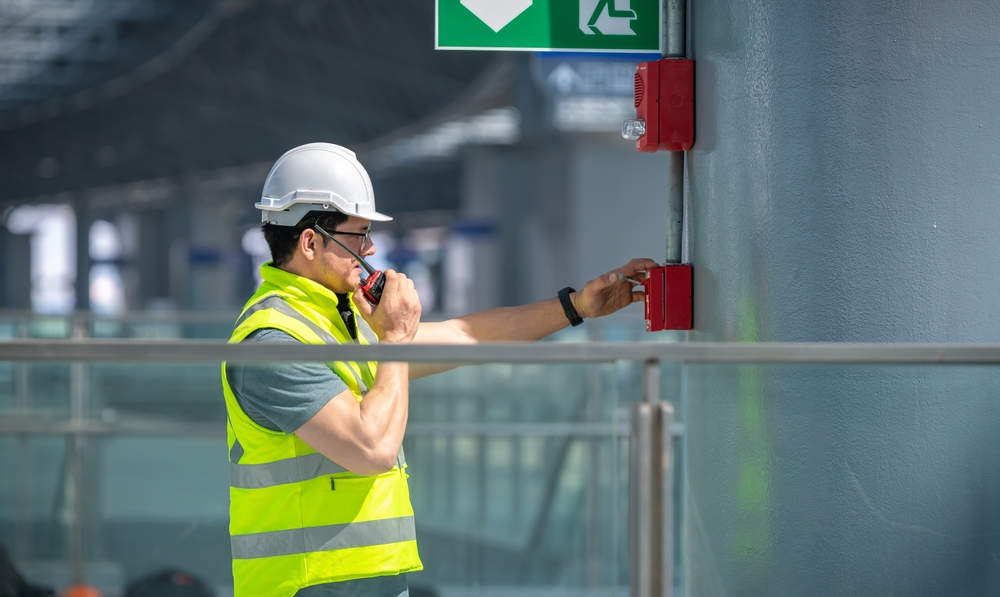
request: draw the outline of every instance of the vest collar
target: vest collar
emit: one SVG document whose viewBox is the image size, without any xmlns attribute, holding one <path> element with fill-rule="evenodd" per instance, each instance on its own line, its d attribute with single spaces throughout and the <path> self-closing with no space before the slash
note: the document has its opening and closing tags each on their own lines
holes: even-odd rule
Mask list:
<svg viewBox="0 0 1000 597">
<path fill-rule="evenodd" d="M 339 301 L 335 293 L 324 286 L 312 280 L 286 271 L 272 265 L 273 262 L 267 262 L 261 266 L 260 271 L 263 282 L 261 290 L 279 290 L 288 298 L 308 304 L 321 313 L 339 313 L 338 306 Z M 348 298 L 353 302 L 353 296 Z"/>
</svg>

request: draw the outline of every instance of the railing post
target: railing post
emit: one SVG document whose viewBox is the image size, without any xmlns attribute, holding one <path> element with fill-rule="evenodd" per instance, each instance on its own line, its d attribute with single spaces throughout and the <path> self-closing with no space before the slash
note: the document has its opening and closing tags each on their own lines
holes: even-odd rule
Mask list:
<svg viewBox="0 0 1000 597">
<path fill-rule="evenodd" d="M 66 490 L 69 532 L 68 533 L 69 542 L 68 546 L 72 583 L 78 584 L 83 582 L 85 551 L 84 526 L 85 506 L 85 487 L 84 474 L 86 443 L 85 435 L 78 430 L 85 422 L 88 412 L 88 364 L 83 362 L 73 362 L 70 366 L 70 416 L 72 424 L 78 428 L 74 433 L 68 436 L 68 463 Z M 72 337 L 76 340 L 85 339 L 88 335 L 85 320 L 75 319 Z"/>
<path fill-rule="evenodd" d="M 660 517 L 658 544 L 660 548 L 660 597 L 672 597 L 674 576 L 673 571 L 673 464 L 672 454 L 674 409 L 670 402 L 660 402 L 657 411 L 657 452 L 659 457 Z"/>
<path fill-rule="evenodd" d="M 18 501 L 13 554 L 15 561 L 24 561 L 30 558 L 32 552 L 33 514 L 31 489 L 32 487 L 31 444 L 29 435 L 19 434 L 17 438 L 18 443 L 17 460 L 17 481 Z M 26 417 L 31 414 L 30 364 L 26 362 L 14 365 L 15 381 L 15 412 L 17 416 Z M 23 322 L 18 325 L 17 338 L 27 338 L 29 335 L 28 322 Z"/>
<path fill-rule="evenodd" d="M 645 402 L 633 404 L 631 412 L 631 428 L 629 446 L 629 556 L 630 568 L 629 573 L 630 597 L 653 597 L 656 593 L 654 587 L 653 526 L 654 528 L 653 485 L 650 473 L 652 469 L 651 460 L 653 452 L 651 448 L 653 427 L 652 406 Z"/>
<path fill-rule="evenodd" d="M 660 400 L 660 363 L 657 359 L 644 362 L 643 379 L 643 401 L 632 405 L 629 451 L 630 589 L 630 597 L 670 597 L 672 593 L 672 492 L 672 438 L 673 408 L 671 404 Z"/>
</svg>

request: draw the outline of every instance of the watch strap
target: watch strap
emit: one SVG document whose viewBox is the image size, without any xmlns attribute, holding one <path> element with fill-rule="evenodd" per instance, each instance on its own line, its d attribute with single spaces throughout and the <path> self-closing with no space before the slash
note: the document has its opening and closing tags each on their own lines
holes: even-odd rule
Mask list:
<svg viewBox="0 0 1000 597">
<path fill-rule="evenodd" d="M 566 287 L 558 291 L 558 297 L 563 308 L 565 314 L 570 323 L 573 327 L 581 325 L 583 321 L 570 300 L 569 294 L 577 291 L 571 287 Z"/>
</svg>

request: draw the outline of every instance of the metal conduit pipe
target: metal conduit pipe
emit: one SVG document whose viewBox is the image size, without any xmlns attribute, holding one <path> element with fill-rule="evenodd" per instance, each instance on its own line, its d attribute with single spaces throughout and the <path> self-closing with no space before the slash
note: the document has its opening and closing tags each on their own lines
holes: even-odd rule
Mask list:
<svg viewBox="0 0 1000 597">
<path fill-rule="evenodd" d="M 662 54 L 663 58 L 686 58 L 686 0 L 664 0 L 664 10 L 663 17 L 664 21 L 663 32 Z"/>
<path fill-rule="evenodd" d="M 682 263 L 683 229 L 684 209 L 683 211 L 684 165 L 685 154 L 681 152 L 670 152 L 668 156 L 667 209 L 666 248 L 666 263 Z M 686 0 L 663 0 L 663 38 L 661 44 L 662 58 L 686 58 Z"/>
</svg>

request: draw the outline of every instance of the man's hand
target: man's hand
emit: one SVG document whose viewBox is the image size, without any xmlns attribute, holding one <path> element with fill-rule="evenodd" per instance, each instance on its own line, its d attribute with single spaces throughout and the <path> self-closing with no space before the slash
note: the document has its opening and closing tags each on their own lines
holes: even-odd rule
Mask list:
<svg viewBox="0 0 1000 597">
<path fill-rule="evenodd" d="M 384 274 L 386 278 L 382 296 L 378 305 L 372 306 L 364 297 L 360 289 L 354 292 L 354 301 L 363 318 L 367 321 L 381 341 L 391 343 L 408 343 L 412 341 L 418 329 L 421 313 L 421 306 L 413 282 L 403 274 L 388 269 Z"/>
<path fill-rule="evenodd" d="M 654 260 L 642 258 L 632 260 L 625 265 L 588 282 L 581 291 L 572 294 L 570 298 L 579 315 L 585 318 L 601 317 L 613 313 L 634 302 L 640 302 L 644 300 L 644 293 L 632 290 L 635 285 L 626 278 L 640 281 L 644 280 L 646 271 L 659 265 Z M 625 278 L 619 281 L 619 273 Z"/>
</svg>

